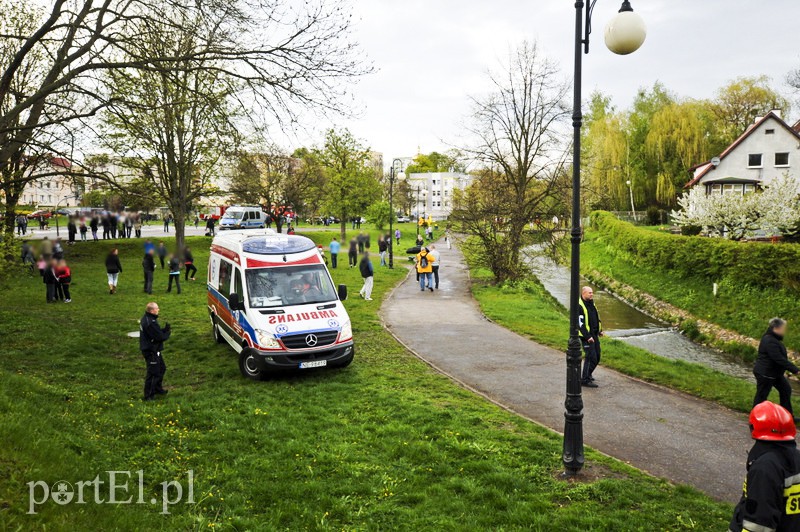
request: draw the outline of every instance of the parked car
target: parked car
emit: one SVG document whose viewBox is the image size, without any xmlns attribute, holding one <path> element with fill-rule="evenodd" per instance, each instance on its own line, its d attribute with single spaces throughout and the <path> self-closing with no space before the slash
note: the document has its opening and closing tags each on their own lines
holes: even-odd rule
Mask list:
<svg viewBox="0 0 800 532">
<path fill-rule="evenodd" d="M 46 210 L 37 210 L 27 215 L 28 219 L 37 219 L 42 218 L 49 219 L 54 214 L 50 211 Z"/>
<path fill-rule="evenodd" d="M 403 215 L 404 216 L 398 216 L 396 221 L 399 223 L 407 223 L 411 222 L 411 218 Z"/>
</svg>

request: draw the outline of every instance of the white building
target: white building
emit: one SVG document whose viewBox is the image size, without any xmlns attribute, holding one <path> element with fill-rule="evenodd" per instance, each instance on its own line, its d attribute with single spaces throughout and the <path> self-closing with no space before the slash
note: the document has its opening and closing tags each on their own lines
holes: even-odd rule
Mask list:
<svg viewBox="0 0 800 532">
<path fill-rule="evenodd" d="M 436 221 L 448 219 L 453 207 L 453 194 L 456 189 L 464 190 L 472 181 L 472 175 L 456 172 L 438 172 L 436 173 L 412 173 L 406 175 L 406 179 L 416 197 L 416 204 L 413 214 L 415 218 L 421 215 L 432 217 Z"/>
<path fill-rule="evenodd" d="M 75 207 L 79 204 L 83 191 L 77 186 L 74 178 L 70 175 L 71 161 L 61 157 L 51 157 L 48 163 L 34 169 L 32 175 L 42 175 L 26 183 L 19 200 L 20 204 L 29 205 L 37 209 L 46 207 L 51 208 Z"/>
<path fill-rule="evenodd" d="M 747 130 L 720 154 L 720 156 L 691 168 L 693 177 L 686 187 L 703 186 L 708 194 L 747 194 L 777 178 L 785 175 L 793 179 L 800 179 L 800 121 L 791 126 L 781 119 L 779 112 L 773 111 L 757 119 Z"/>
</svg>

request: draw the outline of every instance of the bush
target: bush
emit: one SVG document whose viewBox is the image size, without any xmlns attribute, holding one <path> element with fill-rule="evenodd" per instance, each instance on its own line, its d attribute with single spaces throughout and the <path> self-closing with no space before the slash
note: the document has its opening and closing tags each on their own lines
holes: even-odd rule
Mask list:
<svg viewBox="0 0 800 532">
<path fill-rule="evenodd" d="M 681 226 L 680 230 L 682 235 L 689 236 L 695 236 L 699 235 L 702 231 L 702 227 L 690 225 Z"/>
<path fill-rule="evenodd" d="M 646 213 L 646 217 L 648 225 L 654 226 L 655 225 L 660 225 L 662 222 L 662 217 L 663 211 L 656 206 L 652 205 L 647 208 Z"/>
<path fill-rule="evenodd" d="M 612 252 L 624 253 L 638 267 L 655 268 L 680 277 L 701 277 L 713 282 L 728 280 L 740 285 L 768 288 L 795 286 L 800 277 L 800 247 L 795 244 L 777 244 L 738 242 L 722 239 L 675 235 L 641 229 L 620 220 L 610 213 L 596 210 L 591 217 L 592 226 L 599 231 L 604 242 Z"/>
</svg>

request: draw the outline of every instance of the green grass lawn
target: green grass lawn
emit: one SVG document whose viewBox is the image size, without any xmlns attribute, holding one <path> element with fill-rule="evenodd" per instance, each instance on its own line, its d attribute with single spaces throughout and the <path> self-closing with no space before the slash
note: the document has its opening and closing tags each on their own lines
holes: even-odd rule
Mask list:
<svg viewBox="0 0 800 532">
<path fill-rule="evenodd" d="M 612 338 L 604 338 L 602 364 L 634 377 L 682 391 L 746 413 L 752 408 L 754 385 L 745 381 L 722 373 L 701 365 L 657 356 L 642 349 Z M 567 311 L 538 282 L 529 281 L 516 286 L 498 286 L 491 283 L 491 275 L 489 271 L 473 267 L 471 271 L 473 282 L 472 291 L 482 310 L 489 318 L 510 329 L 548 346 L 562 350 L 566 348 L 569 327 Z M 773 392 L 776 401 L 777 393 Z"/>
<path fill-rule="evenodd" d="M 450 382 L 406 351 L 383 330 L 376 313 L 380 299 L 406 274 L 403 269 L 377 271 L 374 303 L 352 298 L 346 304 L 354 322 L 356 361 L 346 370 L 309 372 L 256 383 L 240 377 L 233 350 L 212 340 L 203 282 L 188 283 L 182 295 L 164 293 L 167 274 L 158 269 L 154 297 L 141 293 L 140 241 L 117 241 L 124 268 L 117 296 L 108 295 L 102 261 L 109 244 L 78 244 L 67 251 L 74 275 L 73 304 L 47 305 L 39 276 L 16 278 L 0 302 L 3 364 L 0 379 L 0 524 L 1 530 L 180 530 L 512 530 L 724 530 L 732 506 L 714 502 L 690 488 L 675 487 L 589 450 L 589 470 L 600 479 L 585 483 L 567 483 L 555 477 L 560 465 L 560 437 L 497 407 Z M 28 481 L 108 479 L 104 471 L 141 471 L 145 477 L 144 500 L 160 496 L 162 480 L 186 480 L 187 470 L 194 471 L 195 503 L 176 503 L 167 517 L 157 504 L 41 504 L 36 515 L 28 515 Z M 174 326 L 165 350 L 167 397 L 152 403 L 140 402 L 144 365 L 136 340 L 128 338 L 149 299 L 158 300 L 163 318 Z M 190 238 L 201 280 L 205 276 L 208 239 Z M 356 269 L 339 268 L 333 275 L 356 295 L 361 282 Z M 327 244 L 330 233 L 311 235 Z"/>
</svg>

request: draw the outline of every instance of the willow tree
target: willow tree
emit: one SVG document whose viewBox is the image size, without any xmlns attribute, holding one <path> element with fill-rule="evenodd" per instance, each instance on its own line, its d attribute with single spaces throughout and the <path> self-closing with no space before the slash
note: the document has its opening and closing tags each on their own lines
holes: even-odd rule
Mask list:
<svg viewBox="0 0 800 532">
<path fill-rule="evenodd" d="M 584 163 L 584 183 L 589 185 L 584 198 L 594 208 L 613 210 L 625 209 L 628 204 L 628 186 L 626 182 L 629 178 L 629 143 L 626 131 L 625 116 L 615 111 L 608 96 L 595 92 L 590 99 L 589 108 L 586 114 L 586 125 L 582 133 L 582 159 Z"/>
<path fill-rule="evenodd" d="M 687 180 L 687 169 L 693 165 L 707 160 L 709 156 L 709 146 L 710 126 L 707 103 L 692 100 L 668 104 L 653 115 L 645 141 L 645 147 L 649 156 L 657 162 L 656 187 L 656 200 L 663 205 L 674 206 L 677 199 L 677 192 Z"/>
</svg>

